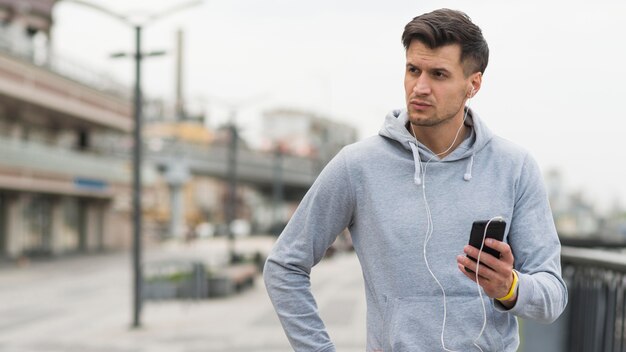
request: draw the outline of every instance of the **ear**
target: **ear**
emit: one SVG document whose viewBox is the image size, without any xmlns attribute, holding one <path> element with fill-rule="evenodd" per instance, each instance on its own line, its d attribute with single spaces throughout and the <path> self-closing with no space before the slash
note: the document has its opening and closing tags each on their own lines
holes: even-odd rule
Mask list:
<svg viewBox="0 0 626 352">
<path fill-rule="evenodd" d="M 480 72 L 476 72 L 469 76 L 469 85 L 468 89 L 467 98 L 472 98 L 477 94 L 481 87 L 482 83 L 482 73 Z"/>
</svg>

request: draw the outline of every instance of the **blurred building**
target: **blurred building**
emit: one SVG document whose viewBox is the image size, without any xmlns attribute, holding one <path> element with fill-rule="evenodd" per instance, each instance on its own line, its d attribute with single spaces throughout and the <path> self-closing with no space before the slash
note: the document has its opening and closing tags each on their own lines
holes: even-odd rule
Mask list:
<svg viewBox="0 0 626 352">
<path fill-rule="evenodd" d="M 282 153 L 306 157 L 316 157 L 326 161 L 330 159 L 344 146 L 355 142 L 358 138 L 356 128 L 350 125 L 337 122 L 325 116 L 313 112 L 293 109 L 275 109 L 264 112 L 263 117 L 264 134 L 266 138 L 263 146 L 267 149 L 272 149 L 280 146 Z"/>
<path fill-rule="evenodd" d="M 109 247 L 125 246 L 130 238 L 130 174 L 129 151 L 131 147 L 132 109 L 128 92 L 106 76 L 52 54 L 49 35 L 52 24 L 51 11 L 55 0 L 0 0 L 0 256 L 10 258 L 33 255 L 50 255 L 94 251 Z"/>
<path fill-rule="evenodd" d="M 160 172 L 154 187 L 154 193 L 157 199 L 144 209 L 145 213 L 144 219 L 153 223 L 156 227 L 157 235 L 162 238 L 181 238 L 194 231 L 197 226 L 204 223 L 209 223 L 223 222 L 223 210 L 224 206 L 222 199 L 226 191 L 225 183 L 217 178 L 194 174 L 190 168 L 188 156 L 191 152 L 208 155 L 211 151 L 211 145 L 216 141 L 216 134 L 204 126 L 201 121 L 193 121 L 188 119 L 179 121 L 174 118 L 174 112 L 170 109 L 159 109 L 146 114 L 147 123 L 144 130 L 144 134 L 147 145 L 147 156 L 170 152 L 174 154 L 172 158 L 162 163 L 157 167 Z"/>
<path fill-rule="evenodd" d="M 575 237 L 583 237 L 598 236 L 601 224 L 600 218 L 596 212 L 593 206 L 584 196 L 581 192 L 567 192 L 564 183 L 563 175 L 557 170 L 550 170 L 546 175 L 546 183 L 548 191 L 550 203 L 557 231 L 560 236 Z"/>
<path fill-rule="evenodd" d="M 274 154 L 278 165 L 282 165 L 287 158 L 307 158 L 316 161 L 316 171 L 320 172 L 323 168 L 344 146 L 356 142 L 358 138 L 356 128 L 351 125 L 335 121 L 327 116 L 311 111 L 283 108 L 276 108 L 264 112 L 262 117 L 263 133 L 264 138 L 261 149 Z M 280 233 L 297 207 L 298 202 L 281 202 L 282 192 L 279 185 L 275 185 L 273 194 L 274 202 L 271 220 L 272 225 L 270 232 L 274 234 Z"/>
<path fill-rule="evenodd" d="M 129 247 L 131 242 L 131 195 L 132 107 L 130 90 L 111 80 L 109 76 L 53 53 L 49 35 L 53 22 L 51 15 L 54 0 L 0 0 L 0 258 L 19 258 L 24 256 L 59 255 Z M 270 146 L 265 151 L 253 150 L 241 138 L 231 138 L 231 126 L 211 131 L 205 127 L 202 106 L 196 109 L 188 101 L 184 107 L 180 91 L 175 108 L 169 108 L 163 103 L 145 105 L 143 185 L 144 239 L 179 237 L 198 227 L 204 232 L 223 233 L 228 221 L 225 210 L 231 199 L 231 165 L 236 165 L 235 211 L 231 220 L 237 223 L 237 228 L 261 233 L 276 223 L 285 221 L 324 165 L 341 147 L 356 140 L 355 129 L 312 113 L 280 109 L 268 112 L 265 117 Z"/>
<path fill-rule="evenodd" d="M 146 151 L 148 160 L 155 157 L 154 164 L 160 172 L 154 184 L 155 201 L 145 208 L 145 220 L 153 223 L 160 238 L 182 238 L 189 235 L 198 236 L 225 235 L 228 220 L 227 211 L 229 200 L 229 161 L 231 150 L 231 130 L 229 126 L 221 126 L 214 130 L 206 128 L 200 119 L 176 121 L 166 116 L 152 116 L 145 128 Z M 237 151 L 237 165 L 238 173 L 236 182 L 234 216 L 237 224 L 245 223 L 251 232 L 264 233 L 272 224 L 273 205 L 271 197 L 271 182 L 265 174 L 274 167 L 274 154 L 252 150 L 244 139 L 238 136 Z M 253 173 L 241 171 L 250 168 Z"/>
<path fill-rule="evenodd" d="M 0 0 L 0 20 L 2 24 L 0 27 L 0 44 L 3 49 L 10 49 L 13 53 L 30 59 L 38 64 L 42 64 L 49 60 L 50 44 L 50 32 L 52 25 L 52 19 L 51 14 L 53 6 L 57 0 Z"/>
<path fill-rule="evenodd" d="M 207 129 L 202 122 L 203 118 L 174 120 L 163 112 L 171 110 L 161 107 L 153 110 L 156 115 L 146 118 L 150 123 L 145 126 L 148 160 L 152 157 L 161 172 L 154 188 L 158 199 L 152 208 L 146 208 L 146 219 L 153 219 L 159 226 L 162 237 L 181 237 L 191 230 L 197 228 L 212 228 L 216 234 L 223 234 L 229 221 L 227 209 L 230 203 L 231 171 L 231 157 L 236 159 L 235 219 L 239 223 L 246 222 L 253 233 L 276 233 L 273 229 L 281 227 L 287 222 L 300 200 L 326 162 L 344 146 L 357 140 L 354 127 L 338 123 L 314 113 L 294 110 L 276 109 L 263 114 L 264 127 L 263 133 L 267 140 L 261 150 L 255 150 L 236 132 L 237 128 L 229 124 L 212 130 Z M 233 136 L 238 141 L 233 145 Z"/>
<path fill-rule="evenodd" d="M 626 211 L 620 206 L 616 204 L 612 210 L 611 210 L 603 223 L 601 230 L 601 234 L 603 238 L 622 241 L 626 241 Z"/>
</svg>

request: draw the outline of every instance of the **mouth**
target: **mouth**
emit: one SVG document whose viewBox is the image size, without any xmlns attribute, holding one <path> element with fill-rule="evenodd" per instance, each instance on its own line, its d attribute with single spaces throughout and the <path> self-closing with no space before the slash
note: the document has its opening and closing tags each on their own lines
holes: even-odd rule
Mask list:
<svg viewBox="0 0 626 352">
<path fill-rule="evenodd" d="M 409 105 L 413 108 L 417 110 L 424 110 L 429 108 L 433 106 L 432 105 L 428 103 L 420 101 L 415 100 L 411 100 L 409 103 Z"/>
</svg>

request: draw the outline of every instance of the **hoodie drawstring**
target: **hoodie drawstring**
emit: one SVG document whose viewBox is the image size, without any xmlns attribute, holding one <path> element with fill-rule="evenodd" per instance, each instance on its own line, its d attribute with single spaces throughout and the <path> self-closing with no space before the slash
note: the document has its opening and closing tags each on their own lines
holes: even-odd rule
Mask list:
<svg viewBox="0 0 626 352">
<path fill-rule="evenodd" d="M 410 147 L 412 151 L 414 162 L 415 167 L 414 178 L 414 183 L 419 186 L 422 185 L 423 166 L 421 160 L 418 146 L 413 142 L 409 142 Z M 469 161 L 467 165 L 466 171 L 463 177 L 464 180 L 469 182 L 472 178 L 472 174 L 474 159 L 474 154 L 471 154 Z"/>
<path fill-rule="evenodd" d="M 466 169 L 466 173 L 464 174 L 463 179 L 466 181 L 470 181 L 472 177 L 472 171 L 474 160 L 474 154 L 471 154 L 470 159 L 468 165 Z"/>
<path fill-rule="evenodd" d="M 411 142 L 409 142 L 409 144 L 411 148 L 414 160 L 415 169 L 414 178 L 414 183 L 419 186 L 422 185 L 421 174 L 422 176 L 422 165 L 418 147 L 415 143 Z"/>
</svg>

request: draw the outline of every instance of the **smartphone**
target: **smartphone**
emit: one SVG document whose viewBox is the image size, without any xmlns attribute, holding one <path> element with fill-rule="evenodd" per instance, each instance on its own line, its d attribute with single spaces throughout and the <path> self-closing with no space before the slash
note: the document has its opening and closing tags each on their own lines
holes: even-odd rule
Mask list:
<svg viewBox="0 0 626 352">
<path fill-rule="evenodd" d="M 503 240 L 506 227 L 506 222 L 503 220 L 493 220 L 490 222 L 487 220 L 479 220 L 473 222 L 470 234 L 469 244 L 475 248 L 480 249 L 483 242 L 483 237 L 487 238 L 491 238 L 499 241 Z M 497 258 L 500 258 L 500 252 L 485 245 L 483 248 L 483 253 L 488 253 Z M 476 258 L 466 255 L 470 260 L 476 261 Z M 467 272 L 474 273 L 471 269 L 466 268 Z M 489 223 L 489 225 L 485 237 L 485 229 Z"/>
</svg>

